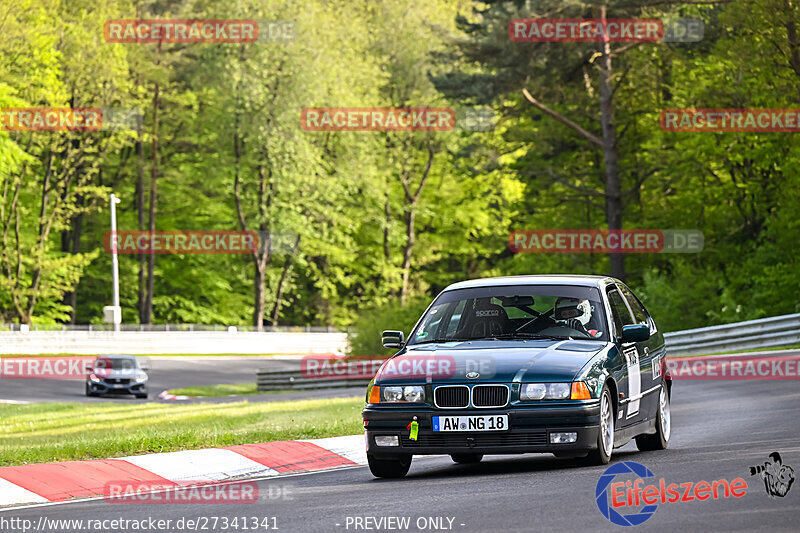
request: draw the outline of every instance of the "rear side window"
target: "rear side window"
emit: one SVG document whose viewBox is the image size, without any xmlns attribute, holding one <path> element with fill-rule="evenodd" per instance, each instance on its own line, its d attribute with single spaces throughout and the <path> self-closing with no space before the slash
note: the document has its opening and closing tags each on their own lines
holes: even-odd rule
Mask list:
<svg viewBox="0 0 800 533">
<path fill-rule="evenodd" d="M 621 295 L 616 289 L 613 289 L 608 292 L 609 301 L 613 317 L 613 319 L 617 335 L 622 334 L 622 326 L 633 324 L 633 320 L 627 307 Z"/>
<path fill-rule="evenodd" d="M 636 323 L 649 325 L 648 314 L 640 302 L 626 286 L 620 286 L 620 290 L 631 308 Z"/>
</svg>

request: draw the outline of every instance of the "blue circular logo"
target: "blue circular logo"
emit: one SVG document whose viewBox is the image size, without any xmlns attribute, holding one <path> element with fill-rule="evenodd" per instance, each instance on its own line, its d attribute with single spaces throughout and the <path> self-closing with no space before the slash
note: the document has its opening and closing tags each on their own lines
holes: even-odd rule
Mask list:
<svg viewBox="0 0 800 533">
<path fill-rule="evenodd" d="M 622 526 L 635 526 L 643 523 L 651 517 L 658 508 L 658 504 L 646 505 L 637 512 L 623 516 L 613 508 L 608 488 L 617 475 L 632 474 L 641 478 L 647 478 L 654 477 L 654 473 L 643 465 L 630 461 L 625 461 L 613 465 L 606 469 L 599 479 L 596 486 L 596 503 L 601 513 L 614 524 Z"/>
</svg>

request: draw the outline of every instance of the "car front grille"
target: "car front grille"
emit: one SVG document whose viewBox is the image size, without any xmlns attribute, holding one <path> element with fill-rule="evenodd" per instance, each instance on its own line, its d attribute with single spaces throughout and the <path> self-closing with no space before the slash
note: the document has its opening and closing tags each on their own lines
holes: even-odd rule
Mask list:
<svg viewBox="0 0 800 533">
<path fill-rule="evenodd" d="M 473 407 L 504 407 L 508 402 L 509 388 L 504 385 L 477 385 L 473 388 L 472 395 Z"/>
<path fill-rule="evenodd" d="M 486 447 L 541 446 L 547 446 L 547 431 L 537 431 L 535 432 L 513 433 L 506 432 L 498 433 L 459 433 L 441 434 L 419 433 L 418 440 L 413 441 L 406 435 L 402 436 L 402 446 L 411 448 L 416 447 L 434 447 L 457 448 Z"/>
<path fill-rule="evenodd" d="M 436 388 L 434 392 L 434 397 L 436 406 L 444 408 L 466 408 L 469 404 L 469 388 L 466 386 L 459 385 L 461 386 L 441 386 Z"/>
<path fill-rule="evenodd" d="M 107 378 L 103 381 L 108 384 L 129 384 L 131 380 L 128 378 Z"/>
</svg>

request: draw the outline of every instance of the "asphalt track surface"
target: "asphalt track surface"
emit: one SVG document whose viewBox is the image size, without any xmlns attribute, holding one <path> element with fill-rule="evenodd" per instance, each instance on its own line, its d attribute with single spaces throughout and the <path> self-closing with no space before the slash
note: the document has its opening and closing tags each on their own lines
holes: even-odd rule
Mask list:
<svg viewBox="0 0 800 533">
<path fill-rule="evenodd" d="M 300 367 L 300 356 L 243 357 L 229 356 L 209 356 L 195 357 L 181 356 L 177 357 L 149 357 L 150 367 L 148 389 L 150 402 L 159 402 L 158 394 L 164 390 L 193 386 L 250 383 L 256 382 L 256 369 L 287 370 Z M 85 397 L 84 380 L 60 379 L 0 379 L 0 401 L 46 402 L 133 403 L 145 403 L 131 395 L 108 395 L 100 397 Z M 232 396 L 187 400 L 191 402 L 199 401 L 216 403 L 246 400 L 252 402 L 352 396 L 360 396 L 365 392 L 363 387 L 354 388 L 308 391 L 275 394 Z"/>
<path fill-rule="evenodd" d="M 669 484 L 742 478 L 749 484 L 743 498 L 669 503 L 660 503 L 655 515 L 639 526 L 625 528 L 613 524 L 599 512 L 595 499 L 595 486 L 606 467 L 585 467 L 572 460 L 547 455 L 490 456 L 478 465 L 456 465 L 447 457 L 416 458 L 406 479 L 380 480 L 373 478 L 366 467 L 355 467 L 313 474 L 258 480 L 260 500 L 253 504 L 122 504 L 96 500 L 0 511 L 0 525 L 7 531 L 22 531 L 7 520 L 18 518 L 37 523 L 40 517 L 52 519 L 146 520 L 150 518 L 172 520 L 170 526 L 156 530 L 180 532 L 195 530 L 177 526 L 179 519 L 216 519 L 216 529 L 208 522 L 206 531 L 270 531 L 231 526 L 234 517 L 274 517 L 280 532 L 356 531 L 451 531 L 474 532 L 517 531 L 729 531 L 798 531 L 800 527 L 800 481 L 783 498 L 767 496 L 763 481 L 749 475 L 749 467 L 763 463 L 771 452 L 780 451 L 784 465 L 793 466 L 800 476 L 800 384 L 796 381 L 680 381 L 673 386 L 673 434 L 667 451 L 638 452 L 632 443 L 614 452 L 612 464 L 630 460 L 643 464 Z M 410 527 L 374 529 L 356 528 L 356 517 L 410 517 Z M 444 519 L 445 530 L 419 526 L 428 517 L 452 517 L 452 526 Z M 59 529 L 51 522 L 49 531 L 87 531 L 74 525 Z M 270 491 L 288 498 L 269 500 Z M 113 531 L 143 531 L 120 528 Z"/>
</svg>

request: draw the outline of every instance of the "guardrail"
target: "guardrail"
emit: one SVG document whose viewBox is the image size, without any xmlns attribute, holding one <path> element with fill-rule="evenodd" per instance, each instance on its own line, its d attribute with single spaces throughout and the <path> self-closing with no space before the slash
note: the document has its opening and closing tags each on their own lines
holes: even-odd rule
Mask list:
<svg viewBox="0 0 800 533">
<path fill-rule="evenodd" d="M 678 331 L 664 334 L 668 355 L 694 355 L 783 346 L 794 344 L 800 344 L 800 313 L 694 329 Z"/>
<path fill-rule="evenodd" d="M 315 378 L 305 377 L 300 370 L 293 370 L 275 371 L 258 369 L 257 374 L 257 387 L 258 391 L 274 391 L 301 390 L 366 386 L 369 382 L 371 378 L 362 377 L 351 379 L 321 378 Z"/>
</svg>

